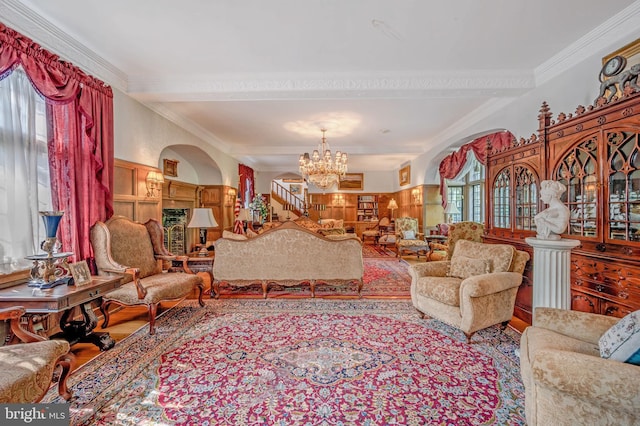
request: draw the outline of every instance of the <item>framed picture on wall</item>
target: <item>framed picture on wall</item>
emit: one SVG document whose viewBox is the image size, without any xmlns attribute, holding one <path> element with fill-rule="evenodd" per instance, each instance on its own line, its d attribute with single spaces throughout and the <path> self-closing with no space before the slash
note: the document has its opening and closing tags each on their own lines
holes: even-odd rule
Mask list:
<svg viewBox="0 0 640 426">
<path fill-rule="evenodd" d="M 409 184 L 411 180 L 410 171 L 410 165 L 405 165 L 407 166 L 403 167 L 399 170 L 399 185 L 402 186 Z"/>
<path fill-rule="evenodd" d="M 177 168 L 179 161 L 177 160 L 164 159 L 163 162 L 163 174 L 166 176 L 173 177 L 177 177 L 178 173 Z"/>
<path fill-rule="evenodd" d="M 344 178 L 339 181 L 339 190 L 364 190 L 363 173 L 346 173 Z"/>
<path fill-rule="evenodd" d="M 290 191 L 292 194 L 299 195 L 302 193 L 302 184 L 291 184 L 290 187 Z"/>
</svg>

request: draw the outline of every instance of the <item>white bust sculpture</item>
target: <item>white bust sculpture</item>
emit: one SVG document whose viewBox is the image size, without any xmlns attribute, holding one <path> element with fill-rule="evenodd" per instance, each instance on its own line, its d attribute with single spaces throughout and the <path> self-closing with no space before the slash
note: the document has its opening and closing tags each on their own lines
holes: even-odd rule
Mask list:
<svg viewBox="0 0 640 426">
<path fill-rule="evenodd" d="M 566 190 L 566 186 L 559 182 L 549 180 L 541 181 L 540 198 L 548 207 L 536 215 L 534 219 L 536 225 L 537 235 L 537 239 L 552 240 L 561 240 L 560 236 L 567 228 L 569 223 L 570 213 L 569 208 L 560 201 L 560 197 Z"/>
</svg>

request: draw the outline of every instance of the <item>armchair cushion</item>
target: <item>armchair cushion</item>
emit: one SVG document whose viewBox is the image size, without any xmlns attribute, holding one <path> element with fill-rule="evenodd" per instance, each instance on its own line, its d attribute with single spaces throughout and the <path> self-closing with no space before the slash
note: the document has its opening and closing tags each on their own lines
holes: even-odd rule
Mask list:
<svg viewBox="0 0 640 426">
<path fill-rule="evenodd" d="M 431 277 L 423 277 L 417 281 L 416 292 L 422 296 L 437 300 L 447 305 L 454 306 L 460 306 L 460 291 L 461 279 L 454 277 L 441 277 L 433 280 Z"/>
<path fill-rule="evenodd" d="M 403 239 L 410 240 L 415 240 L 416 238 L 416 234 L 414 230 L 405 230 L 407 231 L 403 231 Z"/>
<path fill-rule="evenodd" d="M 627 315 L 605 332 L 599 340 L 599 346 L 600 354 L 603 358 L 615 360 L 636 365 L 640 365 L 640 311 L 636 311 Z"/>
<path fill-rule="evenodd" d="M 510 270 L 513 258 L 516 250 L 513 246 L 505 244 L 488 244 L 465 240 L 459 240 L 456 244 L 451 261 L 454 262 L 456 257 L 461 256 L 471 258 L 487 260 L 491 261 L 491 268 L 490 272 L 505 272 Z"/>
<path fill-rule="evenodd" d="M 183 273 L 164 273 L 140 279 L 140 284 L 148 291 L 143 299 L 138 299 L 135 282 L 129 282 L 110 292 L 104 297 L 115 300 L 127 305 L 144 304 L 155 304 L 164 300 L 172 300 L 179 299 L 192 291 L 201 282 L 201 278 L 196 275 Z"/>
<path fill-rule="evenodd" d="M 451 261 L 448 276 L 464 279 L 477 275 L 485 274 L 490 272 L 492 263 L 490 259 L 478 259 L 460 255 L 458 256 L 454 256 Z"/>
</svg>

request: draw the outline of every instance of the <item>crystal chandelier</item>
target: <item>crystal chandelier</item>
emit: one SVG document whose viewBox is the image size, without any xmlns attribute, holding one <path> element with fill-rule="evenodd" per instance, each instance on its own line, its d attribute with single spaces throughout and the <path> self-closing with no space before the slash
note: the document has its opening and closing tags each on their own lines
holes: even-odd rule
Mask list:
<svg viewBox="0 0 640 426">
<path fill-rule="evenodd" d="M 326 129 L 321 129 L 322 133 L 322 139 L 321 143 L 311 156 L 307 152 L 300 156 L 299 165 L 299 169 L 304 179 L 309 183 L 323 190 L 330 188 L 344 177 L 347 170 L 347 154 L 336 151 L 335 158 L 332 158 L 330 149 L 325 137 Z"/>
</svg>

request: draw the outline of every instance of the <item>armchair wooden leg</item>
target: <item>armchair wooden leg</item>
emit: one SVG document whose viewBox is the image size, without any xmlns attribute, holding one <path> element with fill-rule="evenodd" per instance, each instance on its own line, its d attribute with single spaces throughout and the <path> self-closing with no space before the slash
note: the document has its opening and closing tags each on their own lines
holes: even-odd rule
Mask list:
<svg viewBox="0 0 640 426">
<path fill-rule="evenodd" d="M 149 332 L 150 336 L 155 334 L 155 322 L 159 303 L 153 303 L 155 304 L 150 304 L 148 305 L 149 317 L 149 323 L 150 327 Z"/>
<path fill-rule="evenodd" d="M 204 291 L 205 293 L 204 283 L 202 283 L 198 285 L 198 300 L 199 304 L 201 307 L 205 306 L 203 299 Z"/>
<path fill-rule="evenodd" d="M 501 331 L 504 331 L 507 327 L 510 321 L 503 321 L 501 324 Z"/>
<path fill-rule="evenodd" d="M 261 281 L 263 293 L 263 298 L 266 299 L 267 297 L 267 295 L 268 285 L 266 280 L 263 280 Z"/>
<path fill-rule="evenodd" d="M 58 389 L 59 395 L 63 397 L 68 402 L 72 397 L 72 392 L 68 388 L 67 383 L 67 379 L 69 375 L 75 366 L 76 357 L 71 353 L 67 353 L 59 358 L 56 364 L 61 366 L 62 371 L 58 380 Z"/>
<path fill-rule="evenodd" d="M 315 280 L 311 280 L 310 283 L 311 298 L 315 298 Z"/>
<path fill-rule="evenodd" d="M 358 282 L 358 294 L 359 298 L 362 298 L 362 295 L 363 281 L 361 278 Z"/>
</svg>

